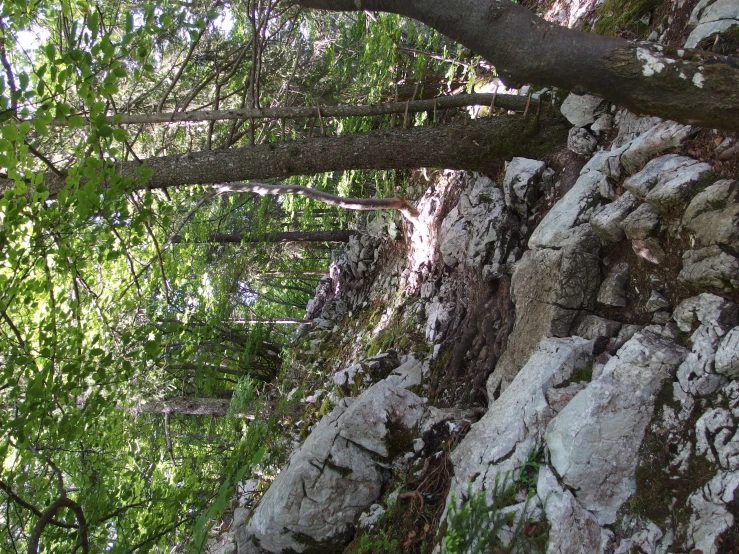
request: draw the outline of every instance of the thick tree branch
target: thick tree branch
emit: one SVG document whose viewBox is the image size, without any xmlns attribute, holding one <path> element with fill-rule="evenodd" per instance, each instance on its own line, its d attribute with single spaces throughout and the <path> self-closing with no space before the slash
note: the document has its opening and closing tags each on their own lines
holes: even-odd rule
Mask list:
<svg viewBox="0 0 739 554">
<path fill-rule="evenodd" d="M 136 187 L 165 189 L 185 185 L 226 183 L 244 180 L 274 178 L 353 169 L 396 169 L 426 167 L 488 171 L 495 171 L 503 161 L 515 156 L 540 157 L 550 151 L 553 144 L 564 142 L 568 128 L 559 120 L 552 120 L 508 116 L 500 118 L 490 118 L 441 126 L 414 127 L 409 129 L 382 129 L 354 135 L 318 138 L 284 143 L 182 154 L 147 159 L 143 162 L 153 173 L 147 182 L 138 182 Z M 116 163 L 117 174 L 135 180 L 141 164 L 133 161 Z M 51 172 L 44 174 L 44 182 L 52 197 L 65 186 L 65 182 Z M 13 180 L 0 179 L 0 193 L 14 186 Z"/>
<path fill-rule="evenodd" d="M 598 94 L 637 113 L 646 113 L 688 124 L 739 131 L 739 67 L 735 59 L 699 50 L 670 48 L 647 42 L 634 42 L 577 31 L 548 22 L 509 0 L 297 0 L 302 7 L 342 11 L 380 10 L 406 16 L 419 20 L 483 56 L 493 64 L 506 84 L 517 86 L 527 83 L 560 87 L 564 89 Z"/>
<path fill-rule="evenodd" d="M 41 535 L 45 527 L 52 522 L 55 514 L 62 508 L 66 507 L 71 509 L 74 513 L 78 523 L 78 539 L 77 544 L 82 550 L 84 554 L 89 553 L 89 544 L 87 534 L 87 525 L 83 510 L 78 503 L 64 496 L 62 496 L 49 506 L 43 513 L 36 523 L 29 538 L 28 549 L 28 554 L 37 554 Z"/>
</svg>

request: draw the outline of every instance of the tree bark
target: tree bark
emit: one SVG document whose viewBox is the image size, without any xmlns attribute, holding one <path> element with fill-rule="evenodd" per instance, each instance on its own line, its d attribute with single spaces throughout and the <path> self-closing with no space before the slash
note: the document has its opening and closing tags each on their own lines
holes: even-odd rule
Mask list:
<svg viewBox="0 0 739 554">
<path fill-rule="evenodd" d="M 552 144 L 566 141 L 567 128 L 561 120 L 541 119 L 506 116 L 440 126 L 427 126 L 410 128 L 380 129 L 361 134 L 332 137 L 321 137 L 284 143 L 259 145 L 235 149 L 206 151 L 146 159 L 144 163 L 153 173 L 147 182 L 135 184 L 136 188 L 163 189 L 185 185 L 227 183 L 241 180 L 285 177 L 355 169 L 372 169 L 376 170 L 430 167 L 484 171 L 495 171 L 502 161 L 515 156 L 540 157 L 551 151 Z M 44 174 L 44 183 L 53 198 L 65 185 L 65 181 L 53 172 Z M 139 161 L 127 161 L 116 164 L 118 174 L 135 180 Z M 13 187 L 13 181 L 0 178 L 0 194 Z"/>
<path fill-rule="evenodd" d="M 494 102 L 496 107 L 516 111 L 524 111 L 527 100 L 525 96 L 485 93 L 471 94 L 455 95 L 405 102 L 380 103 L 367 105 L 307 106 L 295 107 L 257 108 L 241 109 L 122 115 L 120 121 L 116 122 L 113 116 L 106 116 L 107 122 L 112 125 L 146 124 L 213 121 L 224 120 L 265 119 L 290 119 L 305 118 L 317 116 L 320 109 L 321 117 L 348 117 L 377 116 L 391 114 L 414 113 L 439 109 L 457 108 L 480 105 L 489 106 Z M 56 126 L 66 126 L 69 120 L 54 120 L 49 125 Z"/>
<path fill-rule="evenodd" d="M 230 402 L 226 399 L 210 398 L 174 398 L 168 400 L 144 403 L 137 406 L 134 410 L 137 413 L 152 413 L 169 414 L 194 415 L 219 416 L 226 416 Z"/>
<path fill-rule="evenodd" d="M 527 83 L 554 86 L 573 91 L 595 93 L 636 113 L 647 113 L 684 123 L 716 128 L 739 130 L 739 69 L 736 59 L 699 50 L 679 49 L 643 42 L 639 43 L 577 31 L 548 22 L 509 0 L 297 0 L 302 7 L 343 11 L 379 10 L 407 16 L 423 22 L 481 55 L 491 62 L 506 84 L 516 86 Z"/>
<path fill-rule="evenodd" d="M 274 243 L 297 242 L 348 242 L 351 236 L 357 233 L 356 231 L 342 230 L 336 230 L 332 231 L 279 232 L 258 236 L 254 236 L 239 234 L 211 234 L 204 243 L 233 243 L 237 244 L 246 243 Z M 179 236 L 174 236 L 171 241 L 173 243 L 181 243 L 186 242 Z"/>
</svg>

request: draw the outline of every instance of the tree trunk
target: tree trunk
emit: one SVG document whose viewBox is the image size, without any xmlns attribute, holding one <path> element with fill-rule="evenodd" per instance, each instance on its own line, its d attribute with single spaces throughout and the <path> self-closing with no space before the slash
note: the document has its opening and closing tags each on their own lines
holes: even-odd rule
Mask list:
<svg viewBox="0 0 739 554">
<path fill-rule="evenodd" d="M 237 319 L 233 320 L 227 320 L 224 322 L 234 325 L 253 325 L 257 324 L 276 325 L 289 325 L 310 324 L 314 323 L 312 321 L 294 318 L 283 318 L 279 319 L 260 320 L 258 319 L 240 320 Z"/>
<path fill-rule="evenodd" d="M 316 231 L 294 232 L 277 232 L 258 236 L 254 236 L 239 234 L 211 234 L 206 241 L 201 241 L 207 243 L 275 243 L 298 242 L 348 242 L 351 236 L 357 231 L 341 230 L 333 231 Z M 176 236 L 171 239 L 171 243 L 183 243 L 182 237 Z"/>
<path fill-rule="evenodd" d="M 226 416 L 230 401 L 226 399 L 210 398 L 174 398 L 168 400 L 144 403 L 137 406 L 134 410 L 137 413 L 152 413 L 169 414 L 194 415 L 219 416 Z"/>
<path fill-rule="evenodd" d="M 163 189 L 185 185 L 227 183 L 241 180 L 284 177 L 356 169 L 371 169 L 378 170 L 429 167 L 472 170 L 487 172 L 495 171 L 503 161 L 516 156 L 538 158 L 551 151 L 552 144 L 566 141 L 567 127 L 559 120 L 541 119 L 506 116 L 446 125 L 388 129 L 381 129 L 359 134 L 334 137 L 323 137 L 284 143 L 259 145 L 235 149 L 206 151 L 146 159 L 144 164 L 153 172 L 147 183 L 137 183 L 138 188 Z M 65 185 L 64 180 L 53 172 L 44 174 L 44 183 L 53 198 Z M 118 174 L 136 180 L 137 160 L 117 163 Z M 0 179 L 0 193 L 14 186 L 13 180 Z"/>
<path fill-rule="evenodd" d="M 524 111 L 527 101 L 526 97 L 513 95 L 482 93 L 445 96 L 408 102 L 396 102 L 365 105 L 310 106 L 298 107 L 255 108 L 167 113 L 137 114 L 114 116 L 106 116 L 107 122 L 112 125 L 195 122 L 226 120 L 240 120 L 256 118 L 285 119 L 307 118 L 317 116 L 320 110 L 321 117 L 356 117 L 411 113 L 481 105 L 489 106 L 494 102 L 496 107 L 516 111 Z M 49 125 L 56 126 L 67 126 L 67 120 L 54 120 Z M 120 119 L 116 123 L 115 116 Z"/>
<path fill-rule="evenodd" d="M 509 0 L 297 0 L 304 7 L 343 11 L 379 10 L 407 16 L 423 22 L 488 59 L 506 84 L 516 86 L 527 83 L 560 87 L 564 89 L 598 94 L 637 113 L 646 113 L 688 124 L 739 131 L 739 71 L 737 60 L 699 50 L 668 48 L 652 43 L 634 42 L 577 31 L 548 22 Z"/>
</svg>

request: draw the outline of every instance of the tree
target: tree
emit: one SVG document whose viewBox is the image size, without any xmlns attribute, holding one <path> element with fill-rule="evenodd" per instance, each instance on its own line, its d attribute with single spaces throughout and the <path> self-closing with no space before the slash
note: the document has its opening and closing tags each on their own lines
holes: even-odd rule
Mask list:
<svg viewBox="0 0 739 554">
<path fill-rule="evenodd" d="M 327 269 L 329 253 L 314 246 L 279 243 L 203 243 L 212 236 L 295 237 L 279 233 L 349 231 L 354 223 L 342 209 L 315 210 L 308 195 L 338 207 L 400 209 L 413 222 L 413 208 L 404 197 L 405 168 L 431 166 L 491 171 L 512 155 L 541 156 L 564 138 L 566 127 L 542 102 L 485 96 L 485 104 L 505 107 L 483 120 L 450 122 L 441 105 L 467 105 L 457 99 L 415 104 L 416 99 L 463 86 L 471 92 L 485 68 L 444 37 L 411 20 L 390 15 L 318 14 L 271 0 L 245 0 L 242 10 L 231 12 L 233 28 L 217 22 L 229 7 L 198 2 L 90 2 L 5 0 L 0 9 L 0 379 L 0 445 L 4 546 L 11 551 L 35 546 L 64 553 L 82 547 L 83 515 L 90 548 L 126 551 L 202 544 L 210 521 L 227 500 L 232 487 L 269 449 L 282 419 L 278 413 L 249 421 L 174 413 L 130 415 L 133 407 L 184 399 L 215 399 L 232 394 L 232 411 L 245 402 L 245 390 L 268 391 L 283 362 L 279 354 L 286 335 L 269 322 L 301 320 L 310 287 L 300 278 Z M 39 32 L 39 48 L 25 48 L 17 39 L 26 33 Z M 376 107 L 380 100 L 409 100 Z M 58 474 L 64 474 L 64 493 L 58 486 Z M 341 108 L 359 103 L 361 111 Z"/>
<path fill-rule="evenodd" d="M 411 2 L 403 0 L 297 0 L 301 6 L 318 9 L 347 11 L 378 10 L 410 17 L 424 23 L 464 45 L 493 63 L 504 81 L 513 87 L 528 83 L 560 87 L 564 89 L 598 94 L 637 113 L 646 113 L 684 123 L 714 128 L 739 130 L 739 68 L 735 59 L 700 50 L 665 48 L 658 44 L 642 42 L 638 43 L 572 30 L 546 21 L 510 0 L 420 0 Z"/>
</svg>

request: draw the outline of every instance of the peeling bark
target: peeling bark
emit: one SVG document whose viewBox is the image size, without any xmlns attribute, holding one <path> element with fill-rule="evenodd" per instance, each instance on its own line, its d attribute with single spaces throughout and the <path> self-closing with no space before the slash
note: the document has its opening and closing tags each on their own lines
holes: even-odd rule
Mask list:
<svg viewBox="0 0 739 554">
<path fill-rule="evenodd" d="M 506 84 L 516 86 L 526 83 L 559 87 L 568 90 L 598 94 L 637 113 L 647 113 L 683 123 L 739 131 L 739 69 L 736 59 L 699 50 L 668 48 L 652 43 L 634 42 L 577 31 L 547 22 L 526 9 L 507 0 L 297 0 L 300 5 L 310 8 L 344 11 L 380 10 L 414 18 L 432 27 L 488 59 Z"/>
</svg>

